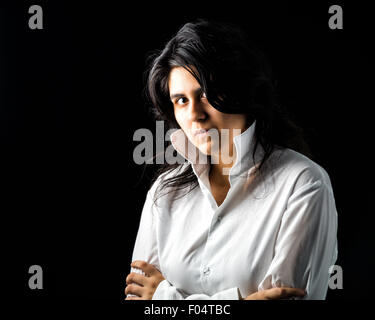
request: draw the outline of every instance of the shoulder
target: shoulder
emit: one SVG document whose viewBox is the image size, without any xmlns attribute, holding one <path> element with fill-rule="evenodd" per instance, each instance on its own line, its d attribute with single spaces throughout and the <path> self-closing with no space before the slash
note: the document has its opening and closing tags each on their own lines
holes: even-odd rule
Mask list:
<svg viewBox="0 0 375 320">
<path fill-rule="evenodd" d="M 287 148 L 285 148 L 277 152 L 279 156 L 276 156 L 275 168 L 281 179 L 285 182 L 292 186 L 294 191 L 304 186 L 313 185 L 325 186 L 332 190 L 330 177 L 326 170 L 320 165 L 304 155 L 294 150 Z"/>
</svg>

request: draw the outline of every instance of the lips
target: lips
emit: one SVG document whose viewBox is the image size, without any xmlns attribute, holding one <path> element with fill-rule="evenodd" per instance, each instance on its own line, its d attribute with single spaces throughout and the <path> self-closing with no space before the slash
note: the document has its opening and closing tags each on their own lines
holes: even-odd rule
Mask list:
<svg viewBox="0 0 375 320">
<path fill-rule="evenodd" d="M 203 136 L 207 134 L 208 132 L 208 130 L 204 129 L 195 129 L 197 130 L 193 130 L 193 135 L 196 136 Z"/>
</svg>

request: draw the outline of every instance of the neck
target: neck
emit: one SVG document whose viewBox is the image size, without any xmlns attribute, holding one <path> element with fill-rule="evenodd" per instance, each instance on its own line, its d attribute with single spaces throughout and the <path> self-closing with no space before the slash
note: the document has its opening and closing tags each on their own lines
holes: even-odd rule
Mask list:
<svg viewBox="0 0 375 320">
<path fill-rule="evenodd" d="M 223 157 L 219 157 L 215 158 L 216 162 L 215 160 L 213 164 L 211 160 L 210 170 L 209 175 L 210 173 L 210 179 L 216 183 L 220 185 L 225 186 L 229 185 L 229 172 L 236 160 L 236 156 L 234 155 L 233 157 L 233 146 L 230 151 L 230 155 L 227 159 L 223 159 Z"/>
</svg>

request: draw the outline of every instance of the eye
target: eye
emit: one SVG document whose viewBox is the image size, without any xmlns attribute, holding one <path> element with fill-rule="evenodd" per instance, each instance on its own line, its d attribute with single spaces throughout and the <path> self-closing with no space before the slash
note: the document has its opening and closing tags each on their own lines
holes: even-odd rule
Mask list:
<svg viewBox="0 0 375 320">
<path fill-rule="evenodd" d="M 176 100 L 176 104 L 182 105 L 186 103 L 187 101 L 188 100 L 184 97 L 182 97 Z"/>
</svg>

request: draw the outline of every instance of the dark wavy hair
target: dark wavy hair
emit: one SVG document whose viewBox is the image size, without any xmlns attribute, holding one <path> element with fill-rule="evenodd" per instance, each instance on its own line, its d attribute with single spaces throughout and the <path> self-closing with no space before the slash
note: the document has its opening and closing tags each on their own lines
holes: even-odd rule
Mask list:
<svg viewBox="0 0 375 320">
<path fill-rule="evenodd" d="M 180 128 L 175 118 L 172 103 L 169 96 L 168 79 L 171 69 L 175 67 L 183 67 L 193 75 L 200 85 L 210 104 L 220 112 L 229 113 L 245 114 L 252 119 L 256 119 L 255 137 L 256 141 L 253 154 L 253 159 L 259 143 L 264 148 L 264 156 L 256 170 L 261 173 L 267 160 L 276 148 L 290 148 L 312 158 L 310 149 L 304 138 L 302 129 L 291 118 L 287 112 L 277 101 L 276 85 L 273 79 L 270 66 L 265 56 L 250 40 L 245 32 L 237 26 L 227 23 L 199 19 L 193 22 L 186 23 L 167 43 L 161 51 L 154 52 L 149 58 L 151 62 L 145 74 L 147 81 L 145 89 L 146 97 L 153 107 L 151 109 L 156 120 L 164 120 L 166 130 L 173 128 Z M 191 165 L 185 166 L 184 171 L 182 164 L 171 164 L 165 163 L 158 168 L 151 182 L 152 184 L 161 174 L 177 170 L 175 174 L 168 178 L 162 180 L 156 191 L 157 196 L 154 201 L 160 196 L 160 190 L 171 190 L 185 190 L 182 195 L 194 189 L 198 184 L 197 178 L 193 172 Z"/>
</svg>

